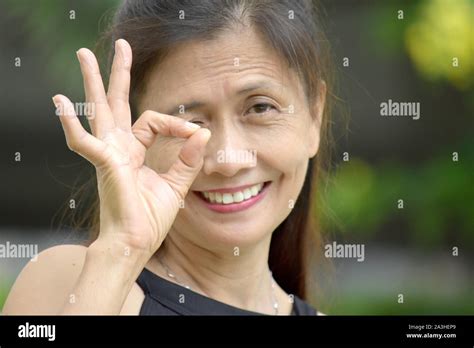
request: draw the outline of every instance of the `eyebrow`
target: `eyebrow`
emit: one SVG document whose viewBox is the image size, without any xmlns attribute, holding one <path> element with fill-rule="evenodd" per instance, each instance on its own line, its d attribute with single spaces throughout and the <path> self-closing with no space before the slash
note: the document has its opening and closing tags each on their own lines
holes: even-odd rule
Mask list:
<svg viewBox="0 0 474 348">
<path fill-rule="evenodd" d="M 272 89 L 283 88 L 283 86 L 279 84 L 268 82 L 257 82 L 248 85 L 239 90 L 236 94 L 240 96 L 241 95 L 246 94 L 255 90 L 264 89 Z M 203 107 L 207 104 L 202 101 L 193 100 L 193 101 L 175 106 L 167 112 L 168 115 L 172 115 L 176 116 L 180 115 L 179 111 L 182 106 L 186 112 L 198 109 Z"/>
<path fill-rule="evenodd" d="M 283 86 L 279 84 L 265 81 L 266 82 L 261 82 L 253 83 L 245 87 L 237 92 L 237 95 L 240 95 L 245 94 L 254 90 L 263 89 L 274 89 L 283 88 Z"/>
<path fill-rule="evenodd" d="M 182 104 L 178 105 L 174 107 L 165 114 L 177 116 L 180 115 L 180 108 L 183 107 L 185 112 L 191 111 L 194 109 L 198 109 L 204 106 L 206 104 L 205 103 L 198 101 L 191 101 L 190 103 Z"/>
</svg>

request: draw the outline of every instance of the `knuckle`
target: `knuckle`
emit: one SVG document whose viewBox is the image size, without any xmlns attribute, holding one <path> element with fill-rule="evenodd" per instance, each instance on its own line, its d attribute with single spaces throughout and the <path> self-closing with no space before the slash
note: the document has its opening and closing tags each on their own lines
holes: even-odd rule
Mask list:
<svg viewBox="0 0 474 348">
<path fill-rule="evenodd" d="M 151 110 L 146 110 L 142 115 L 146 117 L 148 119 L 152 119 L 160 121 L 162 121 L 165 115 L 162 114 L 158 112 Z"/>
<path fill-rule="evenodd" d="M 67 146 L 71 151 L 76 152 L 78 148 L 77 142 L 73 140 L 68 139 L 66 143 L 67 143 Z"/>
<path fill-rule="evenodd" d="M 109 104 L 120 103 L 120 104 L 124 103 L 128 103 L 128 94 L 124 91 L 117 88 L 113 89 L 111 89 L 107 95 L 107 101 Z"/>
<path fill-rule="evenodd" d="M 182 180 L 185 178 L 180 178 L 178 174 L 176 173 L 168 173 L 165 176 L 169 185 L 172 189 L 174 193 L 177 200 L 180 201 L 184 201 L 186 196 L 187 196 L 189 189 L 188 185 L 182 183 L 186 181 L 187 180 Z"/>
<path fill-rule="evenodd" d="M 176 197 L 178 201 L 184 201 L 186 196 L 188 192 L 188 188 L 183 186 L 176 183 L 171 184 L 171 187 L 172 185 Z"/>
<path fill-rule="evenodd" d="M 99 70 L 94 69 L 94 70 L 89 71 L 90 77 L 94 79 L 102 79 L 102 78 L 101 74 Z"/>
<path fill-rule="evenodd" d="M 79 134 L 80 135 L 75 134 L 74 136 L 67 137 L 66 140 L 67 145 L 70 150 L 74 152 L 79 152 L 81 143 L 85 138 L 87 136 L 87 132 L 84 131 Z"/>
<path fill-rule="evenodd" d="M 145 110 L 142 114 L 142 116 L 141 117 L 149 119 L 147 118 L 151 118 L 154 112 L 151 110 Z"/>
</svg>

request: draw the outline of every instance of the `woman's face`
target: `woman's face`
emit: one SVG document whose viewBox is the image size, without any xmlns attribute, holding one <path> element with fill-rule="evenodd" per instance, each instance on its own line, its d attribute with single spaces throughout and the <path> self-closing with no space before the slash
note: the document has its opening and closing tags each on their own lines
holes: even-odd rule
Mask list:
<svg viewBox="0 0 474 348">
<path fill-rule="evenodd" d="M 176 116 L 208 128 L 212 134 L 206 149 L 203 168 L 192 185 L 170 233 L 208 249 L 223 249 L 233 253 L 234 248 L 251 246 L 269 237 L 274 230 L 289 214 L 303 185 L 309 158 L 314 156 L 318 150 L 320 117 L 323 109 L 325 91 L 313 105 L 308 105 L 301 83 L 293 72 L 288 69 L 273 50 L 251 30 L 223 34 L 213 41 L 188 43 L 174 50 L 163 62 L 153 69 L 147 80 L 147 89 L 140 102 L 140 111 L 148 109 Z M 177 157 L 184 140 L 159 136 L 147 153 L 146 164 L 159 173 L 166 172 Z"/>
</svg>

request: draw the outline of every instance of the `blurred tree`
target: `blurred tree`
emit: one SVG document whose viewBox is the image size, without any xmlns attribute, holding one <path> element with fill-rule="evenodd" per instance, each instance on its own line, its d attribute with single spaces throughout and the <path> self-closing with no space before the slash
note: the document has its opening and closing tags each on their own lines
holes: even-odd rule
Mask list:
<svg viewBox="0 0 474 348">
<path fill-rule="evenodd" d="M 474 58 L 473 54 L 474 46 L 474 0 L 458 0 L 454 1 L 440 0 L 425 1 L 418 9 L 416 19 L 410 23 L 405 34 L 405 41 L 407 50 L 417 69 L 424 77 L 430 80 L 446 80 L 460 90 L 465 90 L 474 84 Z"/>
<path fill-rule="evenodd" d="M 16 24 L 15 34 L 26 40 L 23 44 L 34 47 L 35 56 L 49 63 L 45 68 L 50 69 L 52 81 L 59 83 L 64 87 L 66 81 L 74 81 L 66 87 L 71 89 L 74 94 L 82 94 L 83 89 L 79 70 L 79 65 L 74 54 L 80 47 L 87 47 L 93 49 L 100 34 L 106 28 L 109 17 L 113 15 L 119 0 L 105 0 L 97 1 L 93 0 L 75 1 L 43 0 L 38 4 L 28 0 L 4 0 L 2 4 L 4 18 L 11 20 Z"/>
<path fill-rule="evenodd" d="M 399 220 L 397 226 L 408 226 L 409 231 L 408 235 L 411 240 L 426 246 L 433 246 L 454 238 L 474 244 L 474 143 L 469 139 L 452 148 L 458 149 L 459 161 L 453 161 L 453 154 L 447 151 L 436 156 L 432 159 L 415 167 L 409 168 L 396 163 L 386 163 L 373 168 L 361 159 L 355 158 L 341 164 L 323 190 L 319 190 L 317 208 L 322 217 L 322 222 L 325 230 L 337 231 L 370 237 L 379 232 L 395 218 Z M 404 209 L 398 210 L 398 199 L 403 199 Z"/>
</svg>

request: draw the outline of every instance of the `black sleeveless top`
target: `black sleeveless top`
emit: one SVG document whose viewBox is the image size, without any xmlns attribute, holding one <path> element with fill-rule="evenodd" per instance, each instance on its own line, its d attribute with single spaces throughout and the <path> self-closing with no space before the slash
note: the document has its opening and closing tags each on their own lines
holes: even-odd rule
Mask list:
<svg viewBox="0 0 474 348">
<path fill-rule="evenodd" d="M 136 281 L 146 295 L 140 311 L 140 315 L 262 315 L 264 314 L 245 310 L 223 303 L 200 294 L 167 280 L 144 268 Z M 317 315 L 317 311 L 299 297 L 294 296 L 292 315 Z"/>
</svg>

